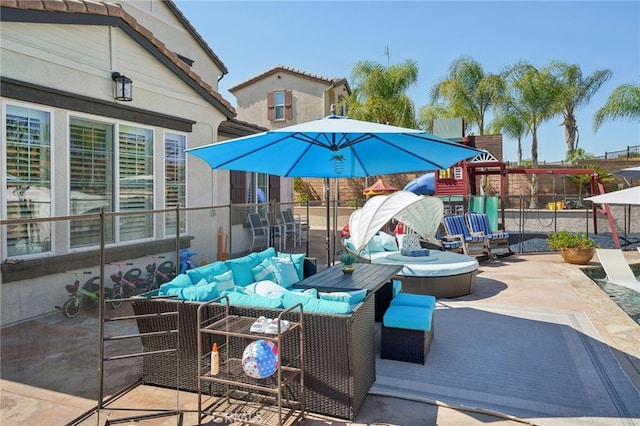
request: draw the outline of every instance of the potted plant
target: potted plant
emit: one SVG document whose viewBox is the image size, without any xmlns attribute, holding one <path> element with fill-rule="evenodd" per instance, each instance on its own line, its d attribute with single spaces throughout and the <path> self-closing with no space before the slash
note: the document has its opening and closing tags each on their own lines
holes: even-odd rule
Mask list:
<svg viewBox="0 0 640 426">
<path fill-rule="evenodd" d="M 564 260 L 569 263 L 576 264 L 586 264 L 591 260 L 595 253 L 595 242 L 584 233 L 572 233 L 566 230 L 547 234 L 547 242 L 550 249 L 559 249 Z"/>
<path fill-rule="evenodd" d="M 348 253 L 342 253 L 340 257 L 340 259 L 342 266 L 342 270 L 344 274 L 352 274 L 355 268 L 354 264 L 357 260 L 357 257 L 355 255 Z"/>
</svg>

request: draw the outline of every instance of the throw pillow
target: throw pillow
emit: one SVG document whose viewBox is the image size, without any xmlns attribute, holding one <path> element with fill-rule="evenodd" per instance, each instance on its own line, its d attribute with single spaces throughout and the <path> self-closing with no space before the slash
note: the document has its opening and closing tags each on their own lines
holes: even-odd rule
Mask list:
<svg viewBox="0 0 640 426">
<path fill-rule="evenodd" d="M 282 287 L 286 288 L 290 288 L 294 284 L 300 281 L 298 274 L 294 265 L 290 258 L 278 257 L 270 259 L 275 272 L 276 280 Z"/>
<path fill-rule="evenodd" d="M 166 295 L 179 294 L 179 289 L 189 286 L 193 285 L 191 278 L 186 274 L 180 274 L 170 281 L 161 285 L 159 289 L 159 295 Z"/>
<path fill-rule="evenodd" d="M 396 239 L 393 235 L 388 234 L 380 230 L 379 234 L 383 247 L 386 251 L 398 251 L 398 247 Z"/>
<path fill-rule="evenodd" d="M 271 262 L 271 258 L 266 258 L 258 265 L 251 269 L 253 275 L 256 282 L 265 280 L 276 281 L 275 272 Z"/>
<path fill-rule="evenodd" d="M 381 238 L 379 235 L 374 235 L 371 239 L 367 245 L 368 252 L 371 253 L 381 252 L 385 251 Z"/>
<path fill-rule="evenodd" d="M 298 275 L 299 280 L 302 280 L 304 277 L 304 261 L 306 256 L 304 253 L 298 254 L 278 253 L 278 258 L 290 258 L 295 268 Z"/>
<path fill-rule="evenodd" d="M 274 247 L 269 247 L 264 250 L 260 252 L 256 253 L 256 254 L 261 261 L 276 256 L 276 252 Z"/>
<path fill-rule="evenodd" d="M 218 290 L 221 291 L 228 290 L 234 288 L 235 286 L 233 275 L 232 271 L 228 271 L 224 273 L 213 277 L 211 281 L 217 283 Z"/>
<path fill-rule="evenodd" d="M 241 286 L 245 286 L 254 282 L 254 278 L 251 269 L 259 264 L 260 260 L 255 252 L 236 259 L 227 260 L 225 263 L 233 273 L 233 278 L 236 285 Z"/>
<path fill-rule="evenodd" d="M 265 297 L 275 298 L 279 299 L 282 295 L 288 291 L 288 290 L 276 283 L 272 281 L 267 280 L 263 280 L 255 283 L 250 284 L 244 288 L 245 292 Z"/>
<path fill-rule="evenodd" d="M 420 249 L 422 248 L 420 244 L 420 236 L 417 234 L 406 234 L 403 240 L 401 248 L 407 250 L 415 250 Z"/>
<path fill-rule="evenodd" d="M 200 282 L 203 278 L 210 282 L 212 277 L 223 273 L 229 269 L 224 262 L 218 261 L 196 268 L 187 270 L 186 273 L 191 279 L 192 283 L 195 284 Z"/>
</svg>

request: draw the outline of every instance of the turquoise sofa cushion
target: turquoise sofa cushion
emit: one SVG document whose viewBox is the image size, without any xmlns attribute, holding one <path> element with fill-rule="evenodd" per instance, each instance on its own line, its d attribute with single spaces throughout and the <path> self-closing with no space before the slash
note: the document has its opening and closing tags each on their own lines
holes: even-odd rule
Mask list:
<svg viewBox="0 0 640 426">
<path fill-rule="evenodd" d="M 179 294 L 179 298 L 183 300 L 192 301 L 197 301 L 201 302 L 208 301 L 214 299 L 219 296 L 219 292 L 216 282 L 211 283 L 207 282 L 207 280 L 203 278 L 199 283 L 181 289 Z"/>
<path fill-rule="evenodd" d="M 179 290 L 185 287 L 193 285 L 190 277 L 186 274 L 179 274 L 174 278 L 170 281 L 161 285 L 158 292 L 158 295 L 169 295 L 178 294 Z"/>
<path fill-rule="evenodd" d="M 196 284 L 200 282 L 203 278 L 210 282 L 213 276 L 219 275 L 225 272 L 229 269 L 223 261 L 217 261 L 212 263 L 195 268 L 187 270 L 186 273 L 191 279 L 192 284 Z"/>
<path fill-rule="evenodd" d="M 390 305 L 383 317 L 383 325 L 387 327 L 411 330 L 427 331 L 431 330 L 434 309 L 412 306 L 394 305 Z"/>
<path fill-rule="evenodd" d="M 258 265 L 261 261 L 256 253 L 250 253 L 248 255 L 238 258 L 225 261 L 225 263 L 232 272 L 235 285 L 240 286 L 245 286 L 255 281 L 253 274 L 251 269 Z"/>
<path fill-rule="evenodd" d="M 227 296 L 231 305 L 248 306 L 252 307 L 273 308 L 273 309 L 282 308 L 282 302 L 280 298 L 270 298 L 257 295 L 252 295 L 244 294 L 236 292 L 228 292 Z"/>
<path fill-rule="evenodd" d="M 285 309 L 290 308 L 301 302 L 304 312 L 311 312 L 331 314 L 349 314 L 352 310 L 350 305 L 348 303 L 328 300 L 316 299 L 292 292 L 287 292 L 282 297 L 282 304 Z"/>
<path fill-rule="evenodd" d="M 320 292 L 319 295 L 320 299 L 327 300 L 337 301 L 347 303 L 351 305 L 357 304 L 363 301 L 366 298 L 367 292 L 366 288 L 361 290 L 352 291 L 344 292 Z"/>
</svg>

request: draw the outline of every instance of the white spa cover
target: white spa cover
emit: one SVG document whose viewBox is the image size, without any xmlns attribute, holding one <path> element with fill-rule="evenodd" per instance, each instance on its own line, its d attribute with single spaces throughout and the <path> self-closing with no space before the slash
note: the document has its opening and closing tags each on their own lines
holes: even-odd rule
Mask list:
<svg viewBox="0 0 640 426">
<path fill-rule="evenodd" d="M 403 222 L 407 227 L 427 240 L 433 240 L 444 213 L 444 204 L 438 197 L 430 196 L 420 196 L 408 191 L 398 191 L 392 194 L 375 196 L 368 200 L 362 208 L 353 212 L 350 217 L 349 222 L 350 241 L 354 245 L 356 252 L 360 252 L 377 232 L 388 222 L 393 219 Z"/>
</svg>

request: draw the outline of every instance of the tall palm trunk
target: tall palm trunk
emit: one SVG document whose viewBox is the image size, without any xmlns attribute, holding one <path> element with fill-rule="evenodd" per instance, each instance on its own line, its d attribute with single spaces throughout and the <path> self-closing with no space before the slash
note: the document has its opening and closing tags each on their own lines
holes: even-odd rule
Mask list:
<svg viewBox="0 0 640 426">
<path fill-rule="evenodd" d="M 518 165 L 522 164 L 522 141 L 521 137 L 518 137 L 517 140 L 518 145 L 517 146 L 517 151 Z"/>
<path fill-rule="evenodd" d="M 567 152 L 569 153 L 573 151 L 573 150 L 577 148 L 576 144 L 577 136 L 577 124 L 575 118 L 569 117 L 565 115 L 563 123 L 560 125 L 563 125 L 565 129 L 565 139 L 567 147 Z"/>
<path fill-rule="evenodd" d="M 538 205 L 538 194 L 539 190 L 538 181 L 537 175 L 533 174 L 531 177 L 531 197 L 530 204 L 529 208 L 535 209 Z M 538 152 L 537 129 L 535 125 L 532 132 L 532 168 L 537 169 L 538 167 Z"/>
</svg>

